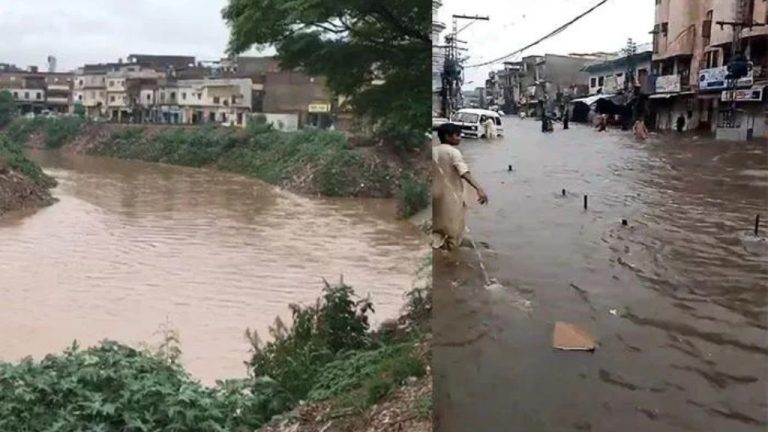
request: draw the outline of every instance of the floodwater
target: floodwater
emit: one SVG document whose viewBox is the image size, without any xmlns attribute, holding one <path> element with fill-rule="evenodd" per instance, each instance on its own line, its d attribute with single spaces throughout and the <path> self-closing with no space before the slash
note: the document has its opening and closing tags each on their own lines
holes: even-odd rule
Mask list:
<svg viewBox="0 0 768 432">
<path fill-rule="evenodd" d="M 312 303 L 321 293 L 324 278 L 335 284 L 341 276 L 362 296 L 370 294 L 376 308 L 376 322 L 396 316 L 427 248 L 416 227 L 395 219 L 394 203 L 382 200 L 322 200 L 299 197 L 255 180 L 225 173 L 129 161 L 38 152 L 31 155 L 61 183 L 53 192 L 61 200 L 50 208 L 0 221 L 0 360 L 14 361 L 30 354 L 36 358 L 64 349 L 77 339 L 82 346 L 107 338 L 130 344 L 159 344 L 164 328 L 179 331 L 185 365 L 192 374 L 208 384 L 217 379 L 245 376 L 249 345 L 244 335 L 246 328 L 256 329 L 264 339 L 276 315 L 290 322 L 288 303 Z"/>
<path fill-rule="evenodd" d="M 558 432 L 563 431 L 762 432 L 768 429 L 768 241 L 766 221 L 757 239 L 753 234 L 755 215 L 762 212 L 764 221 L 768 220 L 768 151 L 765 143 L 723 143 L 703 138 L 653 135 L 646 143 L 635 142 L 627 131 L 599 133 L 577 124 L 565 132 L 559 124 L 553 134 L 541 134 L 539 122 L 506 118 L 506 137 L 493 142 L 465 140 L 461 147 L 473 171 L 491 199 L 487 207 L 472 205 L 468 215 L 469 234 L 479 245 L 482 259 L 471 250 L 435 257 L 434 356 L 436 426 L 437 432 Z M 581 324 L 592 332 L 600 344 L 594 353 L 557 351 L 550 345 L 556 320 Z M 484 290 L 479 264 L 481 260 L 503 289 Z M 583 207 L 583 195 L 588 195 L 588 210 Z"/>
</svg>

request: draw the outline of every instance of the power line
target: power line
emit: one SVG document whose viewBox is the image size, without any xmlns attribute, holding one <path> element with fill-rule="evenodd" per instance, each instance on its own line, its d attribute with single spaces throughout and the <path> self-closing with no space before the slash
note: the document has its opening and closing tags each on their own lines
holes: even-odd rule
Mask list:
<svg viewBox="0 0 768 432">
<path fill-rule="evenodd" d="M 521 53 L 526 50 L 531 48 L 546 40 L 559 34 L 576 22 L 583 18 L 609 1 L 610 0 L 601 0 L 601 1 L 589 9 L 563 25 L 548 34 L 528 45 L 520 49 L 508 54 L 490 61 L 464 67 L 466 69 L 471 68 L 475 68 L 490 65 L 507 59 Z"/>
</svg>

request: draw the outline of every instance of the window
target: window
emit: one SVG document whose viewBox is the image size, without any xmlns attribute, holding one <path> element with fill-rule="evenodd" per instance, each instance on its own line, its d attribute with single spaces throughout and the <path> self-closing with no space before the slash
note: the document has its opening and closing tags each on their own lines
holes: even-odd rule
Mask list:
<svg viewBox="0 0 768 432">
<path fill-rule="evenodd" d="M 151 101 L 151 94 L 147 94 L 146 97 L 147 101 Z"/>
<path fill-rule="evenodd" d="M 662 34 L 666 37 L 668 33 L 668 23 L 666 22 L 661 24 L 661 30 Z"/>
<path fill-rule="evenodd" d="M 109 83 L 109 87 L 114 87 L 115 83 L 113 80 L 110 80 Z"/>
<path fill-rule="evenodd" d="M 622 73 L 617 73 L 616 76 L 618 78 L 622 78 L 624 74 Z"/>
<path fill-rule="evenodd" d="M 161 102 L 164 102 L 166 97 L 166 96 L 165 92 L 161 92 L 160 96 Z"/>
<path fill-rule="evenodd" d="M 79 80 L 78 81 L 78 85 L 82 87 L 84 85 L 84 81 L 81 79 Z"/>
<path fill-rule="evenodd" d="M 171 92 L 170 94 L 170 98 L 171 100 L 175 100 L 176 98 L 176 94 L 175 92 Z"/>
<path fill-rule="evenodd" d="M 18 92 L 14 91 L 13 94 L 14 98 L 17 99 L 18 99 Z"/>
<path fill-rule="evenodd" d="M 115 102 L 116 99 L 114 95 L 110 96 L 110 102 Z"/>
<path fill-rule="evenodd" d="M 220 97 L 216 96 L 215 96 L 213 98 L 213 104 L 217 104 L 216 105 L 220 104 Z"/>
<path fill-rule="evenodd" d="M 83 98 L 82 94 L 79 94 L 78 97 L 78 101 L 82 101 L 83 99 Z"/>
<path fill-rule="evenodd" d="M 37 100 L 41 100 L 42 98 L 42 94 L 41 92 L 37 92 L 36 94 L 36 98 Z"/>
<path fill-rule="evenodd" d="M 232 95 L 231 98 L 231 104 L 236 104 L 236 99 L 238 98 L 234 95 Z"/>
<path fill-rule="evenodd" d="M 99 93 L 99 97 L 102 98 L 106 97 L 105 96 L 105 92 L 101 91 Z"/>
<path fill-rule="evenodd" d="M 186 94 L 184 91 L 182 94 L 182 100 L 186 100 L 187 95 Z"/>
<path fill-rule="evenodd" d="M 24 99 L 28 99 L 30 98 L 30 94 L 29 92 L 25 92 L 24 97 Z"/>
<path fill-rule="evenodd" d="M 598 86 L 600 87 L 604 86 L 604 76 L 603 78 L 602 76 L 598 78 Z"/>
<path fill-rule="evenodd" d="M 590 80 L 590 87 L 596 87 L 597 85 L 597 79 L 596 77 L 592 77 Z"/>
</svg>

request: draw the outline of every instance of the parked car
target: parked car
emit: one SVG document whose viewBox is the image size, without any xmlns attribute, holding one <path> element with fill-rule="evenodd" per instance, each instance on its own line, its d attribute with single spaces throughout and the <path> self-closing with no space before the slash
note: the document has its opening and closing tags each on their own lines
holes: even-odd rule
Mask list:
<svg viewBox="0 0 768 432">
<path fill-rule="evenodd" d="M 478 138 L 485 138 L 485 126 L 483 122 L 488 118 L 494 119 L 495 127 L 497 136 L 503 136 L 503 127 L 501 117 L 497 112 L 488 110 L 478 109 L 461 109 L 452 116 L 451 121 L 457 124 L 461 127 L 463 136 Z"/>
</svg>

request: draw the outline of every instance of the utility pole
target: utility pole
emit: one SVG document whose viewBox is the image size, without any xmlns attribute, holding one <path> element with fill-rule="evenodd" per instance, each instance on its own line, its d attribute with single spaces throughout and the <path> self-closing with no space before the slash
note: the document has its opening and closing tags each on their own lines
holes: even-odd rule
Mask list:
<svg viewBox="0 0 768 432">
<path fill-rule="evenodd" d="M 730 128 L 736 127 L 736 94 L 737 84 L 740 79 L 745 77 L 749 74 L 751 67 L 742 50 L 742 41 L 741 34 L 744 29 L 768 25 L 768 23 L 755 23 L 752 16 L 753 11 L 748 6 L 749 0 L 736 0 L 734 15 L 734 21 L 717 21 L 716 23 L 722 29 L 726 26 L 731 27 L 733 31 L 731 54 L 731 58 L 728 65 L 728 73 L 726 78 L 729 82 L 729 89 L 728 93 L 731 100 L 730 109 L 726 117 L 724 126 Z"/>
<path fill-rule="evenodd" d="M 462 97 L 461 90 L 463 82 L 463 69 L 462 64 L 465 60 L 460 53 L 468 50 L 459 44 L 466 44 L 466 41 L 462 41 L 458 39 L 458 34 L 476 21 L 490 21 L 490 17 L 486 16 L 453 15 L 452 31 L 446 37 L 444 70 L 442 76 L 442 105 L 443 117 L 450 118 L 451 114 L 460 106 Z M 470 20 L 469 24 L 460 29 L 458 27 L 458 20 Z"/>
</svg>

